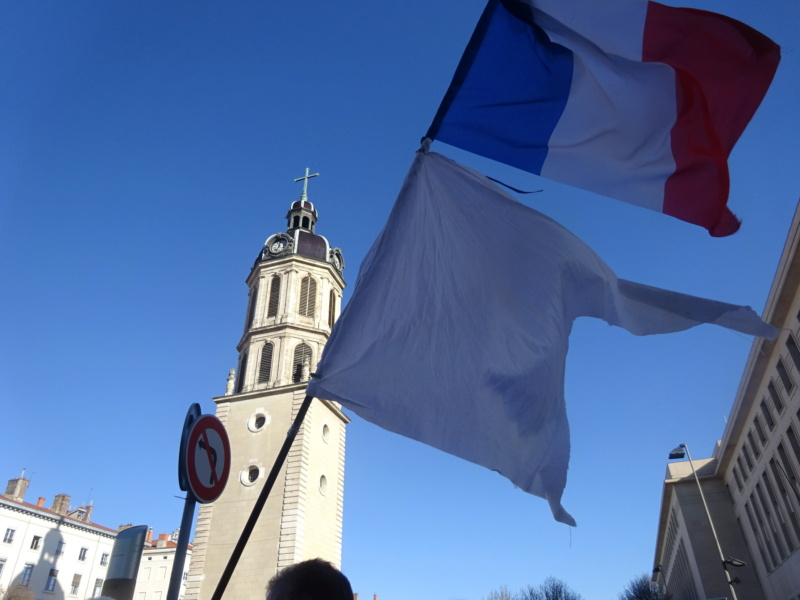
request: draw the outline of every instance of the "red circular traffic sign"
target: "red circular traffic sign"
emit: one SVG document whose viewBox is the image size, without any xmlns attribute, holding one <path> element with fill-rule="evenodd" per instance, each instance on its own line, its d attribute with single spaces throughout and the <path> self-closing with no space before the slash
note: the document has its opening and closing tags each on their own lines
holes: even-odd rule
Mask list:
<svg viewBox="0 0 800 600">
<path fill-rule="evenodd" d="M 186 452 L 186 474 L 191 492 L 200 503 L 207 503 L 212 502 L 220 496 L 226 485 L 230 469 L 231 458 L 230 445 L 226 430 L 220 420 L 211 415 L 202 415 L 192 424 L 188 437 Z"/>
</svg>

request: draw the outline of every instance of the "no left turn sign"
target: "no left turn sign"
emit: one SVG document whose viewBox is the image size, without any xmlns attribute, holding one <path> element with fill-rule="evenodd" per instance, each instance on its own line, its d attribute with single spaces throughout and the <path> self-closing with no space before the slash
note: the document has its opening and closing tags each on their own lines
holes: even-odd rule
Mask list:
<svg viewBox="0 0 800 600">
<path fill-rule="evenodd" d="M 224 427 L 220 420 L 211 415 L 202 415 L 192 423 L 187 442 L 186 453 L 186 471 L 188 483 L 192 493 L 200 504 L 212 502 L 220 496 L 226 485 L 230 468 L 231 455 L 228 437 Z"/>
</svg>

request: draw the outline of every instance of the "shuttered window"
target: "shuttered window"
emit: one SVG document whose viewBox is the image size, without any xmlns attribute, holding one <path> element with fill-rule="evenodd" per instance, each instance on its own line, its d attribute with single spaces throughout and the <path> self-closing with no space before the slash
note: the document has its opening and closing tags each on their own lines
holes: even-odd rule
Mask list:
<svg viewBox="0 0 800 600">
<path fill-rule="evenodd" d="M 265 344 L 262 350 L 259 366 L 258 383 L 265 383 L 270 381 L 271 377 L 271 370 L 274 345 L 270 342 Z"/>
<path fill-rule="evenodd" d="M 774 385 L 771 380 L 768 384 L 768 392 L 772 400 L 773 404 L 775 408 L 779 414 L 783 411 L 784 407 L 783 402 Z"/>
<path fill-rule="evenodd" d="M 311 348 L 307 345 L 301 342 L 295 349 L 293 363 L 293 373 L 292 378 L 293 382 L 301 382 L 303 379 L 302 375 L 303 369 L 303 365 L 307 362 L 310 367 L 311 359 Z"/>
<path fill-rule="evenodd" d="M 273 317 L 277 316 L 279 304 L 280 294 L 281 280 L 280 276 L 274 275 L 271 280 L 269 301 L 268 308 L 267 317 Z"/>
<path fill-rule="evenodd" d="M 329 297 L 329 309 L 328 324 L 331 329 L 335 321 L 336 303 L 336 296 L 335 292 L 331 289 Z"/>
<path fill-rule="evenodd" d="M 794 364 L 796 370 L 800 371 L 800 348 L 799 350 L 796 341 L 795 343 L 794 337 L 790 334 L 786 342 L 787 347 L 789 351 L 790 356 Z"/>
<path fill-rule="evenodd" d="M 301 281 L 300 293 L 299 314 L 302 316 L 313 318 L 315 313 L 315 303 L 317 287 L 316 281 L 311 276 L 306 276 Z"/>
<path fill-rule="evenodd" d="M 794 384 L 790 377 L 786 368 L 782 360 L 779 358 L 776 365 L 776 369 L 787 393 L 792 391 Z"/>
<path fill-rule="evenodd" d="M 254 286 L 251 293 L 250 302 L 248 310 L 247 323 L 247 327 L 248 329 L 252 326 L 255 314 L 256 305 L 258 289 L 258 286 Z"/>
<path fill-rule="evenodd" d="M 242 355 L 242 357 L 236 385 L 235 393 L 241 393 L 242 389 L 243 389 L 245 372 L 246 372 L 248 354 L 246 353 Z"/>
</svg>

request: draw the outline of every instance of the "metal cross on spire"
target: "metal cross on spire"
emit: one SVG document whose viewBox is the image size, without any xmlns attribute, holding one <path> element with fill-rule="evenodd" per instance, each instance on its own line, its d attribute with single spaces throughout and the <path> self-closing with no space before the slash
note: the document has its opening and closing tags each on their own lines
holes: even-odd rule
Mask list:
<svg viewBox="0 0 800 600">
<path fill-rule="evenodd" d="M 294 179 L 294 183 L 303 180 L 303 189 L 300 200 L 303 201 L 308 201 L 307 187 L 308 189 L 308 181 L 310 178 L 319 176 L 320 173 L 310 174 L 310 169 L 306 166 L 305 172 L 305 176 L 298 178 Z"/>
</svg>

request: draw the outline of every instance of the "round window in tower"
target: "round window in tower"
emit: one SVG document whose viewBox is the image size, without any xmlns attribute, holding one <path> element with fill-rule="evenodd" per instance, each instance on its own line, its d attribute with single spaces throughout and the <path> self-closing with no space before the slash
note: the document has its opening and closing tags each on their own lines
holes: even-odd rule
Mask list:
<svg viewBox="0 0 800 600">
<path fill-rule="evenodd" d="M 321 494 L 324 495 L 326 494 L 328 485 L 327 479 L 325 475 L 321 475 L 319 482 L 319 489 Z"/>
<path fill-rule="evenodd" d="M 261 431 L 266 426 L 270 424 L 271 418 L 269 414 L 260 407 L 247 421 L 247 426 L 250 431 L 255 433 Z"/>
<path fill-rule="evenodd" d="M 328 425 L 324 423 L 322 430 L 322 438 L 324 442 L 328 443 L 330 436 L 330 429 Z"/>
<path fill-rule="evenodd" d="M 253 486 L 259 478 L 262 472 L 262 466 L 259 464 L 254 464 L 252 463 L 247 465 L 240 471 L 240 475 L 239 477 L 241 484 L 247 487 Z"/>
</svg>

